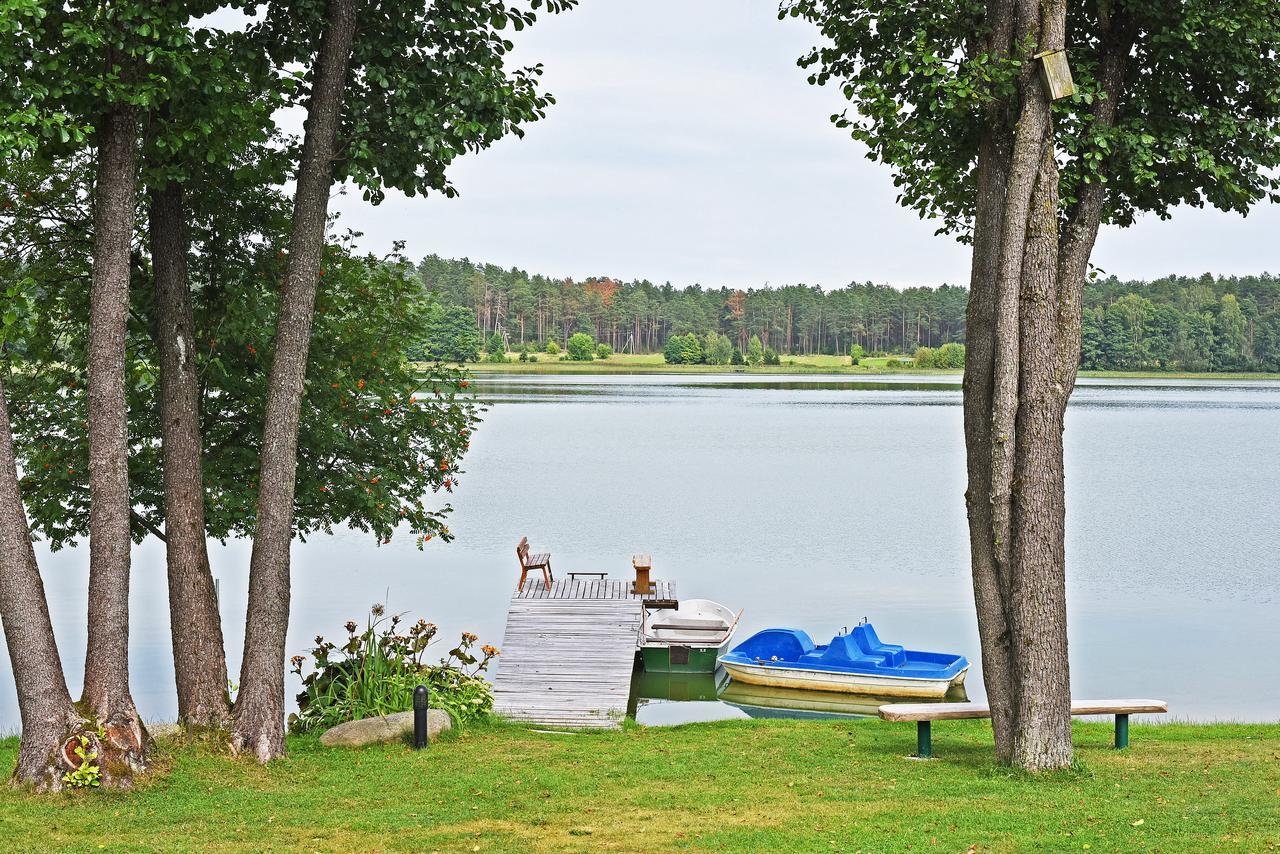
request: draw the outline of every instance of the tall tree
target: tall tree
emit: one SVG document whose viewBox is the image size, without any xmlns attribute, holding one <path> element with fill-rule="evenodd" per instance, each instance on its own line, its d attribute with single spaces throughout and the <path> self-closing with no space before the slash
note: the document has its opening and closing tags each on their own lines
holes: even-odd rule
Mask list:
<svg viewBox="0 0 1280 854">
<path fill-rule="evenodd" d="M 313 70 L 313 84 L 307 110 L 306 133 L 298 169 L 292 228 L 288 246 L 288 262 L 282 285 L 274 355 L 267 392 L 256 520 L 250 568 L 249 598 L 239 692 L 234 709 L 233 747 L 265 762 L 284 754 L 283 728 L 284 702 L 283 673 L 290 593 L 289 551 L 292 535 L 298 427 L 312 323 L 343 97 L 360 4 L 352 0 L 330 0 Z"/>
<path fill-rule="evenodd" d="M 57 761 L 63 741 L 82 731 L 85 722 L 73 705 L 67 686 L 24 508 L 4 380 L 11 367 L 11 339 L 24 333 L 35 298 L 33 282 L 21 272 L 20 260 L 5 252 L 0 268 L 0 418 L 0 620 L 5 634 L 22 727 L 18 758 L 12 780 L 44 789 L 60 789 L 63 769 Z M 6 176 L 31 168 L 31 153 L 52 136 L 82 139 L 82 129 L 67 117 L 43 103 L 43 90 L 24 84 L 18 72 L 30 66 L 44 13 L 37 0 L 6 0 L 0 5 L 6 24 L 0 32 L 0 150 Z M 6 199 L 3 206 L 8 213 L 15 205 Z"/>
<path fill-rule="evenodd" d="M 85 722 L 73 706 L 64 676 L 18 482 L 16 462 L 3 376 L 0 376 L 0 620 L 3 624 L 18 701 L 22 729 L 18 760 L 12 779 L 44 789 L 59 789 L 63 771 L 56 758 L 63 741 L 82 730 Z M 22 304 L 29 299 L 15 283 L 4 289 L 4 319 L 0 334 L 0 347 L 5 346 L 8 334 L 18 329 Z"/>
<path fill-rule="evenodd" d="M 107 4 L 18 3 L 16 18 L 6 18 L 6 46 L 21 45 L 21 51 L 3 50 L 6 73 L 24 81 L 27 115 L 55 113 L 94 129 L 95 166 L 88 348 L 89 407 L 88 411 L 91 542 L 87 648 L 82 709 L 105 736 L 100 750 L 106 783 L 126 783 L 132 771 L 145 765 L 148 740 L 129 691 L 128 656 L 130 539 L 128 465 L 128 432 L 125 401 L 126 348 L 131 254 L 136 187 L 139 112 L 165 85 L 152 63 L 165 63 L 175 47 L 185 43 L 185 17 L 175 26 L 168 9 L 122 2 Z M 65 156 L 79 138 L 64 130 L 56 136 L 46 135 L 38 147 L 46 158 Z M 47 675 L 56 671 L 49 661 L 40 670 Z"/>
<path fill-rule="evenodd" d="M 225 241 L 229 202 L 235 196 L 272 203 L 269 185 L 284 180 L 279 167 L 287 147 L 274 146 L 272 112 L 284 104 L 291 84 L 277 77 L 260 48 L 245 33 L 196 30 L 183 74 L 149 115 L 144 173 L 148 191 L 147 228 L 154 286 L 151 336 L 159 358 L 159 419 L 162 445 L 164 523 L 171 632 L 179 721 L 190 726 L 226 727 L 230 722 L 227 668 L 217 596 L 207 550 L 198 352 L 189 261 L 193 217 L 219 222 Z M 199 197 L 216 198 L 217 212 L 192 210 L 192 188 Z M 204 247 L 217 264 L 229 261 L 213 244 Z M 248 238 L 250 230 L 242 226 L 231 229 Z M 270 220 L 255 222 L 255 228 L 265 228 Z"/>
<path fill-rule="evenodd" d="M 410 1 L 370 7 L 353 0 L 329 0 L 325 3 L 285 3 L 269 5 L 261 33 L 274 47 L 276 60 L 288 62 L 292 50 L 311 61 L 304 143 L 296 175 L 297 185 L 265 415 L 241 685 L 234 709 L 233 747 L 267 761 L 284 753 L 284 648 L 289 609 L 289 547 L 293 530 L 298 425 L 330 191 L 334 180 L 351 179 L 371 201 L 380 201 L 387 186 L 411 195 L 432 190 L 456 195 L 444 172 L 453 159 L 466 151 L 482 149 L 508 133 L 522 134 L 521 123 L 541 117 L 551 99 L 536 90 L 539 67 L 508 71 L 503 65 L 512 45 L 497 31 L 509 24 L 520 30 L 534 21 L 533 8 L 568 9 L 574 0 L 531 0 L 529 11 L 510 7 L 500 0 L 424 7 Z"/>
<path fill-rule="evenodd" d="M 223 635 L 206 542 L 202 447 L 194 320 L 187 268 L 189 244 L 186 207 L 182 185 L 172 180 L 150 191 L 148 219 L 154 282 L 156 341 L 159 356 L 160 420 L 162 428 L 165 540 L 172 645 L 178 704 L 178 719 L 186 725 L 225 726 L 229 721 L 230 706 Z"/>
<path fill-rule="evenodd" d="M 147 737 L 129 688 L 129 594 L 131 541 L 128 471 L 129 448 L 125 386 L 131 250 L 137 175 L 138 109 L 126 103 L 111 106 L 98 123 L 88 361 L 89 411 L 90 555 L 88 627 L 83 702 L 104 728 L 108 738 L 130 765 L 143 766 Z"/>
<path fill-rule="evenodd" d="M 967 334 L 965 411 L 971 556 L 986 689 L 992 704 L 997 759 L 1031 769 L 1062 767 L 1071 761 L 1065 589 L 1063 418 L 1080 359 L 1082 291 L 1100 224 L 1129 225 L 1142 210 L 1165 216 L 1180 202 L 1245 212 L 1257 200 L 1280 197 L 1280 98 L 1280 69 L 1274 61 L 1280 23 L 1269 0 L 1249 0 L 1228 6 L 1208 0 L 1171 4 L 1150 0 L 1005 0 L 900 6 L 857 0 L 784 0 L 779 12 L 813 21 L 828 42 L 800 59 L 817 85 L 837 81 L 858 114 L 835 119 L 895 171 L 902 202 L 973 243 Z M 1051 103 L 1038 76 L 1042 52 L 1069 48 L 1079 92 Z"/>
</svg>

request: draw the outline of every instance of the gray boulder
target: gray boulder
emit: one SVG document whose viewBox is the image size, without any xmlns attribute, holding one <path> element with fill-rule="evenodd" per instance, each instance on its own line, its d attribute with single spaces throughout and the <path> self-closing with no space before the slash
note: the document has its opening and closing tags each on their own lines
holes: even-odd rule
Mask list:
<svg viewBox="0 0 1280 854">
<path fill-rule="evenodd" d="M 185 735 L 185 730 L 180 724 L 174 723 L 152 723 L 147 725 L 148 732 L 155 741 L 169 741 L 176 740 Z"/>
<path fill-rule="evenodd" d="M 389 715 L 346 722 L 325 731 L 320 737 L 320 742 L 327 747 L 356 747 L 412 739 L 414 722 L 412 710 Z M 435 741 L 440 733 L 452 728 L 451 719 L 446 711 L 432 708 L 428 713 L 428 737 L 430 741 Z"/>
</svg>

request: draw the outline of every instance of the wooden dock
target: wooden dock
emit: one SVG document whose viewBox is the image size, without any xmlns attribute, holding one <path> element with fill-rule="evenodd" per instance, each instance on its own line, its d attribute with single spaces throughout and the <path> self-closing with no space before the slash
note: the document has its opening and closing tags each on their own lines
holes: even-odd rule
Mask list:
<svg viewBox="0 0 1280 854">
<path fill-rule="evenodd" d="M 549 726 L 579 728 L 620 726 L 626 713 L 641 624 L 641 599 L 675 597 L 674 583 L 657 580 L 650 594 L 640 595 L 630 593 L 630 581 L 602 579 L 575 579 L 555 581 L 549 589 L 541 579 L 531 579 L 512 596 L 494 689 L 495 713 L 510 719 Z"/>
</svg>

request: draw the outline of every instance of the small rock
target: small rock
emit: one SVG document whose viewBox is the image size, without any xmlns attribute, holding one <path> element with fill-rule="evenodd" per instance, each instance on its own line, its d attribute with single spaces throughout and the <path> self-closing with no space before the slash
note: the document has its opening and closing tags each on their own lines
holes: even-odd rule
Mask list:
<svg viewBox="0 0 1280 854">
<path fill-rule="evenodd" d="M 185 732 L 182 726 L 176 723 L 153 723 L 147 725 L 147 731 L 154 740 L 159 741 L 167 741 L 177 739 L 183 736 Z"/>
<path fill-rule="evenodd" d="M 408 739 L 412 737 L 414 723 L 412 710 L 389 715 L 346 722 L 329 729 L 321 735 L 320 742 L 327 747 L 357 747 Z M 428 739 L 435 741 L 440 733 L 452 728 L 451 720 L 447 712 L 440 709 L 430 709 L 428 713 Z"/>
</svg>

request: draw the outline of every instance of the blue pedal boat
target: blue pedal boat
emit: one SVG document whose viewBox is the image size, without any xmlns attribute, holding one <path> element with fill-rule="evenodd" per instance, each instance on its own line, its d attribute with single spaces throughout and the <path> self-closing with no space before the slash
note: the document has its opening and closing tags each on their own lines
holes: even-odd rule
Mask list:
<svg viewBox="0 0 1280 854">
<path fill-rule="evenodd" d="M 756 633 L 720 658 L 720 662 L 734 680 L 757 685 L 893 697 L 942 698 L 951 688 L 962 686 L 970 664 L 964 656 L 946 653 L 906 650 L 902 646 L 881 643 L 872 625 L 865 623 L 833 638 L 829 644 L 816 646 L 806 631 L 773 627 Z"/>
</svg>

